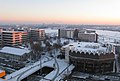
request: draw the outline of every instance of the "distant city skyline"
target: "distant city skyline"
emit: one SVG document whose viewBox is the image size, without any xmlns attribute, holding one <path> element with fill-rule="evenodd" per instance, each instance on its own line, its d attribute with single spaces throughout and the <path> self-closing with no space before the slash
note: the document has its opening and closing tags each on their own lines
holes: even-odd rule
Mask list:
<svg viewBox="0 0 120 81">
<path fill-rule="evenodd" d="M 0 24 L 3 23 L 30 23 L 34 24 L 43 23 L 55 23 L 72 24 L 107 24 L 116 25 L 120 25 L 120 4 L 120 0 L 0 0 Z"/>
</svg>

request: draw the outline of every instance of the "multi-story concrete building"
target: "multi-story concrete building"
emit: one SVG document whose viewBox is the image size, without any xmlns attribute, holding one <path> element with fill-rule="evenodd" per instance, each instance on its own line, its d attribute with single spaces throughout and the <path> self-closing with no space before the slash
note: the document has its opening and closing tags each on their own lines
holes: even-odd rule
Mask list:
<svg viewBox="0 0 120 81">
<path fill-rule="evenodd" d="M 28 33 L 27 32 L 15 31 L 2 31 L 2 40 L 3 46 L 19 46 L 20 45 L 27 40 L 27 37 Z"/>
<path fill-rule="evenodd" d="M 61 49 L 65 51 L 65 58 L 67 62 L 74 64 L 77 71 L 92 73 L 101 73 L 112 72 L 114 69 L 115 56 L 114 53 L 108 50 L 107 47 L 102 47 L 102 45 L 98 43 L 82 42 L 74 42 L 76 43 L 69 44 L 65 46 L 61 47 L 63 48 Z"/>
<path fill-rule="evenodd" d="M 3 29 L 1 27 L 0 29 L 0 47 L 2 47 L 2 33 Z"/>
<path fill-rule="evenodd" d="M 120 68 L 120 43 L 112 42 L 107 44 L 106 45 L 110 51 L 114 53 L 115 55 L 116 66 L 116 70 L 114 71 L 119 72 Z"/>
<path fill-rule="evenodd" d="M 74 34 L 74 30 L 70 29 L 60 29 L 59 28 L 58 33 L 59 38 L 73 38 Z"/>
<path fill-rule="evenodd" d="M 65 38 L 66 37 L 66 33 L 64 29 L 59 29 L 58 32 L 58 37 L 61 38 Z"/>
<path fill-rule="evenodd" d="M 94 33 L 90 33 L 84 32 L 86 33 L 78 33 L 78 38 L 80 41 L 93 42 L 97 42 L 98 38 L 98 34 Z"/>
<path fill-rule="evenodd" d="M 2 32 L 0 32 L 0 47 L 2 47 Z"/>
<path fill-rule="evenodd" d="M 66 30 L 66 34 L 67 32 L 66 37 L 69 38 L 73 38 L 74 32 L 74 30 Z"/>
<path fill-rule="evenodd" d="M 36 41 L 43 40 L 45 37 L 45 30 L 41 29 L 31 29 L 29 32 L 29 39 L 32 41 Z"/>
<path fill-rule="evenodd" d="M 61 38 L 68 38 L 77 39 L 81 41 L 90 42 L 97 42 L 98 36 L 97 32 L 96 34 L 95 31 L 89 30 L 81 30 L 75 29 L 77 30 L 69 29 L 59 29 L 58 32 L 58 37 Z"/>
</svg>

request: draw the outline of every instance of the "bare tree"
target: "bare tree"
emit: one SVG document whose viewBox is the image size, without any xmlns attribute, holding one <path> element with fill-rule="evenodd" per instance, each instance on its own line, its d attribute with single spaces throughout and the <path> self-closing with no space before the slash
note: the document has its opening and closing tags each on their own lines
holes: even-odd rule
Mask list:
<svg viewBox="0 0 120 81">
<path fill-rule="evenodd" d="M 40 60 L 40 75 L 42 72 L 42 65 L 41 56 L 40 51 L 41 53 L 41 47 L 40 42 L 34 42 L 33 49 L 33 50 L 35 53 L 35 59 L 39 59 Z M 39 58 L 39 57 L 40 57 L 41 58 Z"/>
<path fill-rule="evenodd" d="M 34 52 L 35 59 L 39 59 L 37 58 L 41 56 L 40 52 L 42 51 L 42 50 L 41 46 L 39 42 L 34 42 L 33 44 L 33 48 L 32 48 Z"/>
</svg>

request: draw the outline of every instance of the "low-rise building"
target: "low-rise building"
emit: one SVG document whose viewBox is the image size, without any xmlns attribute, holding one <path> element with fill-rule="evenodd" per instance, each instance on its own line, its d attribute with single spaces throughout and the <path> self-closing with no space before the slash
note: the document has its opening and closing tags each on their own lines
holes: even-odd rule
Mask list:
<svg viewBox="0 0 120 81">
<path fill-rule="evenodd" d="M 26 48 L 27 49 L 23 49 L 11 47 L 3 47 L 0 51 L 0 57 L 3 58 L 14 61 L 14 60 L 19 61 L 25 61 L 30 57 L 31 53 L 31 51 Z"/>
</svg>

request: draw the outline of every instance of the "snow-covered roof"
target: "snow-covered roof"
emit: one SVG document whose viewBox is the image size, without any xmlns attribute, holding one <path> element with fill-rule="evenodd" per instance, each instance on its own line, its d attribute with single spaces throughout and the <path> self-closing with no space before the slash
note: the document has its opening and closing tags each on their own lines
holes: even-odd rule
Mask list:
<svg viewBox="0 0 120 81">
<path fill-rule="evenodd" d="M 89 32 L 91 33 L 86 32 L 84 33 L 78 33 L 81 34 L 97 34 L 94 32 Z"/>
<path fill-rule="evenodd" d="M 95 54 L 96 53 L 101 54 L 102 53 L 106 53 L 107 52 L 107 48 L 106 47 L 102 47 L 101 44 L 97 43 L 89 42 L 76 42 L 69 44 L 65 46 L 62 47 L 64 48 L 68 47 L 69 49 L 73 51 L 86 52 Z"/>
<path fill-rule="evenodd" d="M 54 29 L 53 29 L 47 28 L 49 29 L 45 29 L 45 33 L 49 36 L 54 37 L 54 36 L 58 36 L 58 30 Z"/>
<path fill-rule="evenodd" d="M 89 31 L 88 33 L 88 30 L 82 30 L 78 32 L 80 33 L 78 34 L 96 34 L 96 32 Z M 85 32 L 82 32 L 83 31 Z"/>
<path fill-rule="evenodd" d="M 49 29 L 45 29 L 45 33 L 57 33 L 58 31 L 59 30 L 53 29 L 47 28 Z"/>
<path fill-rule="evenodd" d="M 28 48 L 23 49 L 11 47 L 3 47 L 0 51 L 0 52 L 10 54 L 16 55 L 20 55 L 20 56 L 26 53 L 29 53 L 31 51 L 27 49 Z"/>
<path fill-rule="evenodd" d="M 24 33 L 26 31 L 2 31 L 4 32 L 13 33 L 17 33 L 21 32 Z"/>
</svg>

